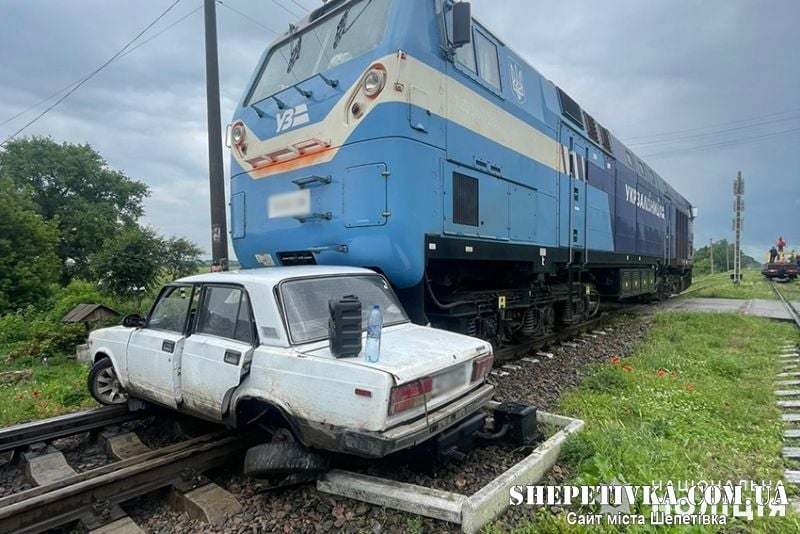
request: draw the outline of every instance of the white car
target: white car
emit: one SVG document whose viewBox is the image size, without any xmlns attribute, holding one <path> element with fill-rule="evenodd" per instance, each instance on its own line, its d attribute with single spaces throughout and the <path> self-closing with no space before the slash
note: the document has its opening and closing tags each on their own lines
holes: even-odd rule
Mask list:
<svg viewBox="0 0 800 534">
<path fill-rule="evenodd" d="M 163 287 L 147 317 L 127 316 L 124 325 L 92 331 L 89 338 L 92 367 L 88 386 L 95 399 L 104 404 L 122 403 L 133 397 L 237 428 L 257 424 L 270 430 L 276 441 L 289 440 L 309 448 L 348 453 L 364 457 L 380 457 L 418 444 L 467 422 L 493 395 L 494 387 L 485 381 L 493 362 L 492 345 L 472 337 L 412 324 L 385 278 L 365 268 L 301 266 L 203 274 L 180 279 Z M 379 362 L 369 363 L 361 350 L 368 313 L 376 303 L 384 314 Z M 345 317 L 355 301 L 362 311 L 348 337 Z"/>
</svg>

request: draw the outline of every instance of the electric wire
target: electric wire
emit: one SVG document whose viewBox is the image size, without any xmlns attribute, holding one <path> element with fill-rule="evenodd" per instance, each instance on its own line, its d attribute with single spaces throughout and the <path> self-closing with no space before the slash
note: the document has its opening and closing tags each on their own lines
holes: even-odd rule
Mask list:
<svg viewBox="0 0 800 534">
<path fill-rule="evenodd" d="M 661 144 L 669 144 L 681 142 L 685 140 L 695 139 L 717 135 L 731 132 L 751 129 L 762 126 L 769 126 L 788 121 L 795 121 L 800 120 L 800 116 L 795 117 L 787 117 L 780 119 L 759 122 L 741 126 L 690 135 L 686 135 L 664 139 L 633 143 L 628 143 L 628 146 L 635 146 L 639 147 L 643 146 Z"/>
<path fill-rule="evenodd" d="M 637 144 L 635 141 L 646 139 L 657 138 L 679 134 L 692 133 L 715 128 L 725 127 L 736 124 L 741 124 L 757 120 L 761 120 L 770 117 L 781 116 L 800 112 L 800 108 L 770 113 L 754 117 L 706 126 L 692 128 L 637 136 L 633 136 L 621 140 L 627 144 Z"/>
<path fill-rule="evenodd" d="M 306 13 L 309 13 L 310 10 L 295 0 L 290 0 L 290 2 L 297 6 L 301 9 Z"/>
<path fill-rule="evenodd" d="M 264 29 L 278 36 L 281 32 L 269 27 L 243 12 L 237 9 L 232 7 L 221 0 L 217 0 L 217 3 L 244 18 Z"/>
<path fill-rule="evenodd" d="M 5 120 L 0 123 L 0 127 L 8 123 L 47 102 L 78 84 L 88 77 L 90 73 L 48 96 Z M 162 29 L 144 41 L 117 57 L 114 61 L 116 61 L 123 58 L 167 31 L 172 28 L 203 8 L 202 3 L 201 5 L 175 21 L 166 27 Z"/>
<path fill-rule="evenodd" d="M 303 18 L 288 8 L 288 7 L 281 3 L 276 0 L 271 0 L 271 2 L 279 7 L 297 19 Z"/>
<path fill-rule="evenodd" d="M 684 153 L 711 148 L 715 148 L 745 144 L 760 142 L 782 136 L 793 135 L 800 132 L 800 128 L 793 128 L 787 130 L 730 140 L 714 143 L 689 147 L 642 155 L 641 158 L 654 158 L 679 153 Z"/>
<path fill-rule="evenodd" d="M 145 33 L 172 10 L 181 0 L 174 0 L 176 1 L 172 4 L 149 24 L 138 34 L 121 49 L 102 65 L 73 85 L 71 89 L 54 103 L 43 111 L 33 119 L 27 123 L 4 140 L 0 145 L 0 147 L 4 146 L 19 134 L 44 116 L 75 92 L 79 88 L 119 57 Z"/>
</svg>

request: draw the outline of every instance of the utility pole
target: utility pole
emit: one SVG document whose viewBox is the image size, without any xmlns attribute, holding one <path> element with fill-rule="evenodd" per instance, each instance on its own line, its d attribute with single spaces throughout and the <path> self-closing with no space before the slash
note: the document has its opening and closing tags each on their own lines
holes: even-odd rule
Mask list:
<svg viewBox="0 0 800 534">
<path fill-rule="evenodd" d="M 709 246 L 710 254 L 710 259 L 711 273 L 713 276 L 714 272 L 714 267 L 713 246 L 713 238 L 710 238 L 710 248 Z"/>
<path fill-rule="evenodd" d="M 222 148 L 222 134 L 220 120 L 221 115 L 220 104 L 215 0 L 204 0 L 205 49 L 206 61 L 207 108 L 209 164 L 210 201 L 211 217 L 212 241 L 212 260 L 224 270 L 228 270 L 228 248 L 225 197 L 225 187 Z"/>
<path fill-rule="evenodd" d="M 730 244 L 726 242 L 726 272 L 730 271 L 730 261 L 729 257 L 730 253 Z"/>
<path fill-rule="evenodd" d="M 737 177 L 734 181 L 734 211 L 733 228 L 735 233 L 734 254 L 734 271 L 731 277 L 734 284 L 738 284 L 742 278 L 741 267 L 741 233 L 743 229 L 743 220 L 742 213 L 744 210 L 744 202 L 743 198 L 744 192 L 744 182 L 741 171 L 739 171 Z"/>
</svg>

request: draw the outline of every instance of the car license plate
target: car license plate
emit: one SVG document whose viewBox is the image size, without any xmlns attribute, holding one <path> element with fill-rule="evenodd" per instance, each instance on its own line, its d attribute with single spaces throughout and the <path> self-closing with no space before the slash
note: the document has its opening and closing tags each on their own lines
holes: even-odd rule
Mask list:
<svg viewBox="0 0 800 534">
<path fill-rule="evenodd" d="M 268 200 L 268 217 L 273 218 L 286 217 L 305 216 L 311 214 L 310 189 L 303 189 L 301 190 L 287 193 L 271 195 Z"/>
<path fill-rule="evenodd" d="M 457 388 L 464 384 L 465 380 L 465 372 L 464 367 L 459 367 L 433 377 L 432 393 L 434 397 Z"/>
</svg>

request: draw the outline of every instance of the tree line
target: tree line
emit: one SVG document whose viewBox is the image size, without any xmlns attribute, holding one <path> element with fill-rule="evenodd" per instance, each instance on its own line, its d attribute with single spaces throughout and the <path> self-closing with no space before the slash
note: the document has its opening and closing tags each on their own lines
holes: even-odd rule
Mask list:
<svg viewBox="0 0 800 534">
<path fill-rule="evenodd" d="M 711 258 L 713 250 L 713 264 L 715 273 L 723 272 L 734 268 L 734 244 L 723 239 L 713 243 L 713 246 L 706 246 L 695 251 L 693 262 L 693 272 L 696 274 L 710 274 L 712 270 L 711 267 Z M 755 268 L 760 268 L 761 264 L 755 259 L 742 253 L 742 269 Z"/>
<path fill-rule="evenodd" d="M 30 306 L 39 306 L 57 291 L 74 280 L 94 282 L 115 296 L 130 297 L 151 289 L 161 275 L 179 277 L 196 272 L 202 251 L 197 245 L 183 238 L 166 238 L 138 222 L 144 211 L 143 201 L 150 193 L 147 185 L 111 168 L 91 146 L 55 142 L 52 138 L 33 137 L 13 140 L 0 152 L 0 315 Z"/>
</svg>

